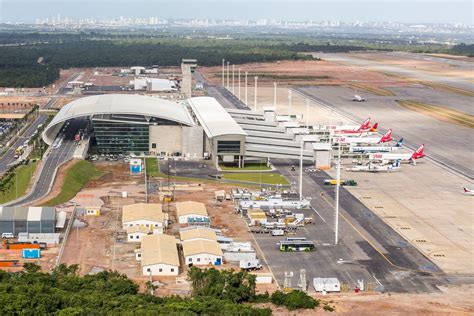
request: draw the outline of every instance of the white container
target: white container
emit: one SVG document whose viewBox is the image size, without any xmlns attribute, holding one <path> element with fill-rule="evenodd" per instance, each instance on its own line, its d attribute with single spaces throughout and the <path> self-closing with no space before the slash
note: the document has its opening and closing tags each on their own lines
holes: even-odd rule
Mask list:
<svg viewBox="0 0 474 316">
<path fill-rule="evenodd" d="M 316 292 L 340 292 L 340 283 L 338 279 L 336 278 L 322 278 L 318 277 L 313 279 L 313 286 Z"/>
</svg>

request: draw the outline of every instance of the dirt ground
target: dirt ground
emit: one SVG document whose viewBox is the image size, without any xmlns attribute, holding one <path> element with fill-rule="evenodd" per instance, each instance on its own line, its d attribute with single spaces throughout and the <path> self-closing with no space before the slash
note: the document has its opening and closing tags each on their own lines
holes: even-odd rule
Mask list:
<svg viewBox="0 0 474 316">
<path fill-rule="evenodd" d="M 359 67 L 354 67 L 343 65 L 321 60 L 322 61 L 283 61 L 272 63 L 259 63 L 239 65 L 243 72 L 248 70 L 248 86 L 253 88 L 254 78 L 254 74 L 265 74 L 265 76 L 258 79 L 258 86 L 273 86 L 273 82 L 277 82 L 278 86 L 286 86 L 294 84 L 301 85 L 347 85 L 353 83 L 361 84 L 368 83 L 376 87 L 403 86 L 412 84 L 401 79 L 372 71 L 365 70 Z M 199 70 L 212 84 L 221 84 L 222 67 L 200 67 Z M 308 76 L 308 79 L 302 80 L 294 80 L 295 76 Z M 244 85 L 244 77 L 241 73 L 241 81 Z M 278 77 L 271 77 L 276 75 Z"/>
</svg>

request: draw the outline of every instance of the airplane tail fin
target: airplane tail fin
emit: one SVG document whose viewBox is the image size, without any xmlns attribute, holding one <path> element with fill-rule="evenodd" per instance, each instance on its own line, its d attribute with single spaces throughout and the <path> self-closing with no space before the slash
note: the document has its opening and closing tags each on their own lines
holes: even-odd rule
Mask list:
<svg viewBox="0 0 474 316">
<path fill-rule="evenodd" d="M 370 118 L 371 117 L 367 118 L 364 122 L 359 128 L 360 131 L 363 130 L 369 129 L 370 125 Z"/>
<path fill-rule="evenodd" d="M 377 131 L 378 123 L 376 123 L 370 128 L 370 132 L 376 132 Z"/>
<path fill-rule="evenodd" d="M 412 158 L 413 159 L 417 159 L 425 157 L 424 150 L 425 145 L 423 144 L 413 153 Z"/>
<path fill-rule="evenodd" d="M 381 137 L 380 141 L 378 142 L 381 143 L 387 142 L 392 140 L 392 136 L 391 138 L 392 133 L 392 129 L 389 129 L 387 133 Z"/>
<path fill-rule="evenodd" d="M 402 147 L 404 140 L 402 137 L 398 142 L 397 142 L 395 147 Z"/>
</svg>

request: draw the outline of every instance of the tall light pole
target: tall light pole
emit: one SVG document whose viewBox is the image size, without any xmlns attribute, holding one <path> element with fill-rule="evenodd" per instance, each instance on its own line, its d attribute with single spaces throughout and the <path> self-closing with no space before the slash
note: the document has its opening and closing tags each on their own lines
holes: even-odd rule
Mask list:
<svg viewBox="0 0 474 316">
<path fill-rule="evenodd" d="M 225 59 L 222 59 L 222 86 L 225 86 Z"/>
<path fill-rule="evenodd" d="M 306 120 L 305 118 L 306 124 L 306 129 L 308 129 L 309 112 L 309 100 L 307 97 L 306 102 Z"/>
<path fill-rule="evenodd" d="M 304 144 L 303 135 L 301 135 L 300 155 L 300 161 L 299 180 L 299 193 L 300 203 L 303 199 L 303 193 L 302 191 L 303 187 L 302 183 L 303 171 L 303 148 Z"/>
<path fill-rule="evenodd" d="M 241 68 L 238 68 L 238 99 L 241 100 Z"/>
<path fill-rule="evenodd" d="M 245 105 L 248 106 L 248 73 L 246 70 L 245 75 Z"/>
<path fill-rule="evenodd" d="M 275 82 L 273 83 L 274 87 L 274 108 L 276 112 L 277 100 L 277 83 Z"/>
<path fill-rule="evenodd" d="M 231 62 L 227 61 L 227 90 L 229 90 L 229 77 L 230 67 L 230 63 Z"/>
<path fill-rule="evenodd" d="M 335 208 L 335 245 L 339 244 L 338 243 L 338 236 L 339 216 L 339 203 L 340 183 L 340 178 L 341 158 L 341 145 L 339 141 L 338 144 L 338 158 L 337 162 L 336 179 L 336 187 Z"/>
<path fill-rule="evenodd" d="M 232 92 L 235 96 L 235 66 L 233 63 L 232 68 Z"/>
<path fill-rule="evenodd" d="M 254 95 L 254 110 L 257 111 L 257 86 L 258 76 L 255 76 L 254 78 L 255 82 Z"/>
<path fill-rule="evenodd" d="M 288 114 L 291 115 L 292 107 L 292 90 L 290 89 L 288 89 L 288 98 L 289 104 L 288 102 L 289 108 Z"/>
</svg>

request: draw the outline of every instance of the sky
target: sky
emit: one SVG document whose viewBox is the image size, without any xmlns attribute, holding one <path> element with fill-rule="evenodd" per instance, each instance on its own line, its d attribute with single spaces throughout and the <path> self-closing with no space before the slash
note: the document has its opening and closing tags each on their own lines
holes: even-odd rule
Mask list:
<svg viewBox="0 0 474 316">
<path fill-rule="evenodd" d="M 164 19 L 190 19 L 195 18 L 206 19 L 244 19 L 255 20 L 264 18 L 291 21 L 322 20 L 357 21 L 384 21 L 418 23 L 456 23 L 473 24 L 473 0 L 467 0 L 294 0 L 156 0 L 0 0 L 0 22 L 34 22 L 37 18 L 42 19 L 55 17 L 59 14 L 63 17 L 86 18 L 113 18 L 122 16 L 134 18 L 155 16 Z"/>
</svg>

